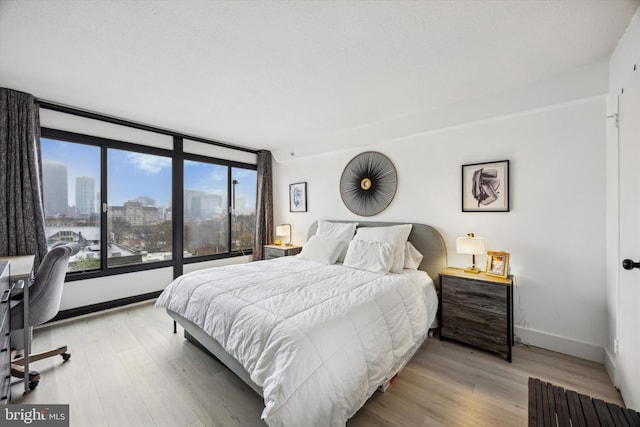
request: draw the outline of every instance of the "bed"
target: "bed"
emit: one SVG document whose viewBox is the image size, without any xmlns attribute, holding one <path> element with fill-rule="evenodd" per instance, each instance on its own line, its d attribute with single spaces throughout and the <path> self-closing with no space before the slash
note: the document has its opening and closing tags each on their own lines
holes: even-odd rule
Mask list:
<svg viewBox="0 0 640 427">
<path fill-rule="evenodd" d="M 344 425 L 377 389 L 384 389 L 423 343 L 436 319 L 437 302 L 436 287 L 439 273 L 446 268 L 446 251 L 443 239 L 435 228 L 422 224 L 411 224 L 407 239 L 422 256 L 410 269 L 396 266 L 398 246 L 376 241 L 379 231 L 408 226 L 397 223 L 358 222 L 356 236 L 348 239 L 348 249 L 336 257 L 342 262 L 319 262 L 311 249 L 321 241 L 326 248 L 326 237 L 318 235 L 328 227 L 348 227 L 354 223 L 345 221 L 321 221 L 312 223 L 303 252 L 297 256 L 196 271 L 179 277 L 168 286 L 158 299 L 156 306 L 165 308 L 170 316 L 184 328 L 186 337 L 209 351 L 265 399 L 265 408 L 262 417 L 269 426 L 320 425 Z M 397 273 L 363 269 L 356 265 L 374 251 L 374 263 L 381 259 L 396 268 Z M 375 236 L 368 242 L 366 236 Z"/>
</svg>

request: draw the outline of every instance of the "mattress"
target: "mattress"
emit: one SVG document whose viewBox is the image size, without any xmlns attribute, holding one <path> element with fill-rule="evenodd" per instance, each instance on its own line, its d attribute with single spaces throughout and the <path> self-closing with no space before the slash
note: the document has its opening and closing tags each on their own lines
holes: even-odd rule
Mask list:
<svg viewBox="0 0 640 427">
<path fill-rule="evenodd" d="M 295 257 L 285 257 L 272 260 L 200 270 L 179 277 L 168 286 L 155 304 L 177 313 L 200 327 L 245 368 L 253 382 L 262 388 L 265 406 L 262 416 L 269 426 L 341 426 L 356 412 L 379 386 L 396 373 L 407 357 L 425 337 L 436 316 L 437 298 L 433 282 L 424 271 L 406 270 L 401 274 L 382 274 L 353 269 L 339 264 L 325 265 Z"/>
</svg>

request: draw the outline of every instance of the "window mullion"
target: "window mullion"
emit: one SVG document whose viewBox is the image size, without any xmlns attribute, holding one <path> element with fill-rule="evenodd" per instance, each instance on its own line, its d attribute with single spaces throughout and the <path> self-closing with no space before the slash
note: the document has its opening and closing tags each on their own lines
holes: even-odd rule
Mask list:
<svg viewBox="0 0 640 427">
<path fill-rule="evenodd" d="M 102 271 L 106 271 L 108 267 L 108 247 L 109 243 L 108 230 L 108 208 L 109 210 L 108 201 L 108 178 L 107 173 L 108 169 L 107 158 L 107 147 L 102 145 L 100 163 L 101 164 L 100 173 L 101 178 L 100 215 L 101 220 L 100 223 L 101 228 L 100 231 L 101 238 L 100 245 L 100 268 Z"/>
<path fill-rule="evenodd" d="M 234 204 L 231 198 L 233 196 L 232 191 L 232 168 L 229 166 L 227 166 L 227 207 L 228 211 L 227 220 L 227 243 L 228 253 L 232 252 L 232 240 L 233 236 L 232 227 L 232 222 L 233 210 Z"/>
<path fill-rule="evenodd" d="M 172 198 L 173 241 L 174 277 L 175 278 L 183 274 L 184 240 L 184 167 L 183 139 L 179 137 L 174 137 L 174 152 L 172 164 L 172 177 L 173 181 Z"/>
</svg>

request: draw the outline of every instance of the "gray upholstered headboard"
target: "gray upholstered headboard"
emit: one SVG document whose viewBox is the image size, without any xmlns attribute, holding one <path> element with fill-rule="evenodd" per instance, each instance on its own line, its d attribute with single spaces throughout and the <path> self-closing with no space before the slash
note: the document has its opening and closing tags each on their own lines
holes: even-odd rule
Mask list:
<svg viewBox="0 0 640 427">
<path fill-rule="evenodd" d="M 426 272 L 433 280 L 436 285 L 439 283 L 439 274 L 445 270 L 447 266 L 447 254 L 444 240 L 438 231 L 434 228 L 428 225 L 416 223 L 412 223 L 412 229 L 408 240 L 422 253 L 424 257 L 418 269 Z M 391 222 L 347 221 L 335 220 L 328 220 L 331 222 L 358 222 L 358 228 L 363 227 L 377 227 L 404 224 L 408 223 Z M 314 221 L 310 227 L 307 234 L 307 240 L 314 235 L 317 229 L 317 221 Z"/>
</svg>

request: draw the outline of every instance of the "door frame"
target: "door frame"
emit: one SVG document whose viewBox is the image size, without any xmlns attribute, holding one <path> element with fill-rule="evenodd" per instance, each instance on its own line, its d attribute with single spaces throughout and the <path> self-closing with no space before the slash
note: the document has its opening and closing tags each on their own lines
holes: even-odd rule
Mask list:
<svg viewBox="0 0 640 427">
<path fill-rule="evenodd" d="M 620 387 L 622 382 L 620 366 L 620 356 L 617 350 L 617 342 L 620 337 L 621 327 L 621 317 L 622 313 L 621 306 L 622 297 L 621 292 L 623 279 L 622 274 L 638 274 L 632 271 L 627 272 L 622 269 L 621 262 L 624 257 L 633 257 L 640 258 L 640 253 L 636 254 L 630 253 L 622 253 L 622 234 L 626 232 L 622 228 L 621 214 L 622 210 L 621 204 L 623 196 L 621 190 L 622 177 L 621 174 L 623 167 L 622 167 L 620 127 L 624 125 L 620 120 L 620 99 L 625 96 L 624 87 L 630 88 L 633 87 L 635 91 L 640 89 L 640 71 L 637 66 L 634 66 L 633 71 L 626 80 L 620 92 L 615 98 L 615 114 L 608 114 L 607 119 L 614 119 L 615 133 L 615 149 L 616 165 L 615 163 L 616 191 L 615 195 L 616 201 L 616 225 L 615 242 L 616 242 L 614 254 L 607 255 L 607 268 L 611 268 L 615 282 L 615 323 L 614 334 L 611 338 L 613 342 L 615 369 L 609 373 L 613 383 L 621 392 Z M 610 132 L 608 123 L 607 132 L 607 138 L 609 141 Z M 607 232 L 609 232 L 611 224 L 607 220 Z M 612 258 L 615 258 L 615 262 L 611 264 Z M 610 166 L 609 159 L 607 166 Z M 609 213 L 609 205 L 607 208 Z M 609 372 L 609 365 L 607 369 Z"/>
</svg>

